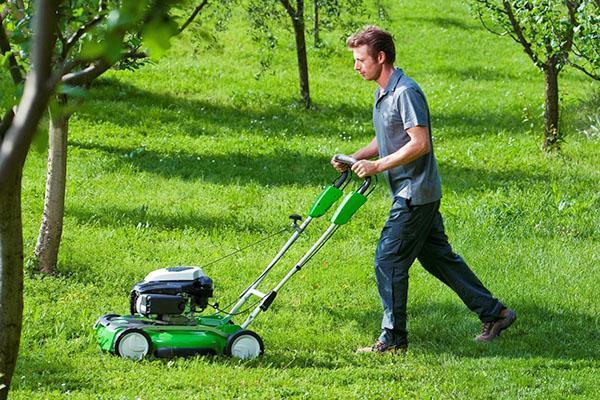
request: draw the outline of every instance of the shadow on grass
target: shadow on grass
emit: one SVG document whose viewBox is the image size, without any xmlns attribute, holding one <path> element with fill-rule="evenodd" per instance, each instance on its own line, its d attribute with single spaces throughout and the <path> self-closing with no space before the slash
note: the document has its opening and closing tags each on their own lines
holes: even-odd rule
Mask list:
<svg viewBox="0 0 600 400">
<path fill-rule="evenodd" d="M 197 136 L 221 134 L 223 129 L 237 133 L 244 132 L 260 135 L 287 133 L 294 135 L 299 135 L 327 137 L 340 134 L 341 121 L 348 121 L 347 126 L 341 128 L 347 136 L 371 138 L 371 130 L 362 128 L 364 124 L 368 124 L 371 119 L 371 108 L 346 104 L 336 105 L 325 104 L 315 105 L 313 110 L 307 111 L 297 106 L 296 98 L 282 99 L 258 100 L 259 93 L 240 93 L 227 104 L 220 104 L 207 101 L 189 99 L 168 94 L 148 91 L 115 79 L 101 79 L 92 90 L 93 101 L 78 110 L 78 116 L 86 120 L 99 123 L 108 121 L 119 126 L 135 126 L 149 135 L 156 134 L 152 131 L 157 125 L 172 126 L 190 136 Z"/>
<path fill-rule="evenodd" d="M 454 82 L 459 82 L 470 79 L 480 81 L 497 82 L 504 83 L 508 80 L 513 81 L 530 81 L 530 76 L 524 73 L 520 74 L 515 72 L 499 71 L 493 68 L 483 68 L 475 66 L 462 66 L 448 65 L 435 70 L 436 74 L 449 78 Z M 540 80 L 544 77 L 540 75 Z M 496 90 L 500 90 L 498 87 Z M 541 96 L 544 93 L 540 93 Z"/>
<path fill-rule="evenodd" d="M 78 374 L 74 373 L 77 369 L 71 361 L 66 357 L 61 357 L 61 362 L 57 363 L 56 360 L 26 355 L 19 355 L 17 365 L 17 369 L 13 377 L 11 387 L 11 393 L 16 394 L 23 390 L 27 390 L 34 392 L 40 389 L 40 382 L 44 386 L 46 391 L 50 387 L 56 392 L 62 391 L 62 395 L 66 396 L 68 391 L 76 390 L 80 388 L 86 387 L 93 378 L 91 375 L 87 378 L 83 378 Z M 56 395 L 61 396 L 57 393 Z"/>
<path fill-rule="evenodd" d="M 331 167 L 329 163 L 329 157 L 323 157 L 295 152 L 279 150 L 269 154 L 255 154 L 239 152 L 231 152 L 224 154 L 196 154 L 179 151 L 168 153 L 161 153 L 143 148 L 130 148 L 84 143 L 72 140 L 69 145 L 82 149 L 97 150 L 118 156 L 120 161 L 124 164 L 129 164 L 140 172 L 149 172 L 167 178 L 176 178 L 184 180 L 199 180 L 222 184 L 243 184 L 253 182 L 265 185 L 288 185 L 293 184 L 308 185 L 321 185 L 328 184 L 336 178 L 337 174 Z"/>
<path fill-rule="evenodd" d="M 181 214 L 166 214 L 160 211 L 148 212 L 144 206 L 128 208 L 119 207 L 112 205 L 90 209 L 74 207 L 69 208 L 68 216 L 76 219 L 79 225 L 100 226 L 114 228 L 122 228 L 149 227 L 161 230 L 180 230 L 190 228 L 197 231 L 203 231 L 222 230 L 228 227 L 237 231 L 259 233 L 265 233 L 269 228 L 268 224 L 261 225 L 254 221 L 245 223 L 242 219 L 236 217 L 235 213 L 222 213 L 217 216 L 211 216 L 188 212 Z"/>
<path fill-rule="evenodd" d="M 599 332 L 598 318 L 575 312 L 557 312 L 536 304 L 524 302 L 510 305 L 516 311 L 518 318 L 514 325 L 492 343 L 477 343 L 472 340 L 479 332 L 479 323 L 476 317 L 463 305 L 456 303 L 429 302 L 409 305 L 408 311 L 409 319 L 409 338 L 412 348 L 419 352 L 435 355 L 445 353 L 468 358 L 480 358 L 497 357 L 523 359 L 537 357 L 559 360 L 594 360 L 600 352 L 600 343 L 597 339 Z M 349 321 L 357 321 L 359 326 L 372 327 L 374 337 L 378 334 L 382 311 L 374 309 L 352 313 L 341 313 L 331 309 L 332 317 L 342 323 Z"/>
<path fill-rule="evenodd" d="M 261 106 L 253 106 L 251 98 L 245 99 L 243 104 L 234 104 L 238 99 L 227 105 L 187 99 L 166 94 L 150 92 L 114 79 L 104 79 L 94 86 L 93 94 L 94 100 L 78 111 L 78 117 L 96 123 L 103 123 L 107 121 L 119 126 L 136 127 L 142 134 L 155 135 L 157 129 L 162 132 L 169 129 L 180 131 L 191 137 L 224 134 L 238 134 L 242 132 L 264 136 L 274 134 L 302 135 L 314 137 L 350 136 L 365 139 L 365 145 L 372 137 L 373 133 L 370 123 L 372 117 L 371 107 L 348 104 L 328 104 L 318 105 L 316 110 L 307 111 L 288 106 L 295 103 L 293 99 L 289 99 L 288 104 Z M 433 132 L 460 132 L 461 137 L 478 136 L 483 132 L 503 130 L 516 133 L 522 133 L 524 129 L 521 114 L 512 112 L 475 114 L 466 109 L 464 113 L 445 113 L 432 110 Z M 502 79 L 492 71 L 483 72 L 475 69 L 457 70 L 449 73 L 467 76 L 478 76 L 485 80 Z"/>
<path fill-rule="evenodd" d="M 267 154 L 245 154 L 237 151 L 225 154 L 198 154 L 181 152 L 161 153 L 143 148 L 120 147 L 71 141 L 70 146 L 90 150 L 96 150 L 117 156 L 117 160 L 123 164 L 128 164 L 140 172 L 147 172 L 167 178 L 175 178 L 185 180 L 197 180 L 221 184 L 240 184 L 255 183 L 274 186 L 291 185 L 324 185 L 333 181 L 337 175 L 329 165 L 329 158 L 295 152 L 283 151 Z M 549 173 L 527 172 L 520 170 L 502 170 L 494 171 L 465 167 L 447 162 L 438 162 L 445 190 L 455 191 L 476 190 L 481 191 L 492 190 L 509 185 L 523 185 L 523 187 L 547 182 L 551 178 Z M 380 182 L 382 188 L 377 190 L 385 190 L 384 183 Z"/>
<path fill-rule="evenodd" d="M 435 25 L 446 29 L 455 28 L 463 30 L 473 30 L 478 31 L 483 29 L 480 25 L 475 22 L 473 23 L 466 23 L 464 20 L 452 17 L 443 17 L 438 16 L 434 17 L 421 17 L 417 18 L 411 17 L 405 17 L 402 19 L 409 20 L 413 20 L 420 23 L 427 23 Z"/>
</svg>

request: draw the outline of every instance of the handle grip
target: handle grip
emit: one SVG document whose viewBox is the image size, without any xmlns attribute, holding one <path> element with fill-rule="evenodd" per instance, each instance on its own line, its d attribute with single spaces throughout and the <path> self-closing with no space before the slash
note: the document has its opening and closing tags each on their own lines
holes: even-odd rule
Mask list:
<svg viewBox="0 0 600 400">
<path fill-rule="evenodd" d="M 334 157 L 334 161 L 344 164 L 350 167 L 352 167 L 358 160 L 350 156 L 342 154 L 336 154 Z"/>
</svg>

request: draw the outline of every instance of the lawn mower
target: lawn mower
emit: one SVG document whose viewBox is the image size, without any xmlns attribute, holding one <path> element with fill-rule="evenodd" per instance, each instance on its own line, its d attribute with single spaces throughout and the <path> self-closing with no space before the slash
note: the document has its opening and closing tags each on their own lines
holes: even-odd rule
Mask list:
<svg viewBox="0 0 600 400">
<path fill-rule="evenodd" d="M 116 355 L 136 360 L 149 356 L 164 358 L 202 354 L 221 354 L 242 359 L 253 359 L 264 353 L 264 345 L 260 336 L 247 328 L 261 312 L 267 311 L 286 282 L 312 258 L 332 236 L 338 228 L 347 223 L 365 201 L 376 185 L 371 185 L 371 178 L 366 178 L 357 190 L 348 193 L 333 215 L 329 226 L 314 244 L 273 289 L 267 292 L 260 291 L 258 287 L 267 275 L 307 228 L 313 219 L 323 216 L 342 195 L 351 178 L 352 174 L 348 168 L 331 185 L 327 186 L 315 201 L 305 220 L 300 224 L 302 216 L 291 214 L 293 234 L 256 280 L 242 292 L 231 310 L 221 310 L 217 304 L 212 305 L 218 312 L 208 315 L 199 314 L 209 306 L 209 300 L 213 295 L 213 282 L 200 267 L 186 266 L 159 269 L 148 274 L 143 281 L 136 284 L 130 292 L 130 315 L 105 314 L 94 323 L 95 334 L 101 349 Z M 245 321 L 239 325 L 233 322 L 232 317 L 245 313 L 241 309 L 253 296 L 258 297 L 257 304 Z M 349 166 L 353 165 L 357 160 L 345 155 L 336 155 L 336 160 Z"/>
</svg>

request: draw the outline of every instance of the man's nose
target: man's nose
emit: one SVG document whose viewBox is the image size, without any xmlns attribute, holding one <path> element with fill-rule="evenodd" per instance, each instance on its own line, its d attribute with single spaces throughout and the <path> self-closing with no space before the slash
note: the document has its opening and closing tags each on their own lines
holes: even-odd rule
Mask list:
<svg viewBox="0 0 600 400">
<path fill-rule="evenodd" d="M 354 64 L 354 68 L 356 71 L 360 70 L 360 67 L 358 62 L 357 60 Z"/>
</svg>

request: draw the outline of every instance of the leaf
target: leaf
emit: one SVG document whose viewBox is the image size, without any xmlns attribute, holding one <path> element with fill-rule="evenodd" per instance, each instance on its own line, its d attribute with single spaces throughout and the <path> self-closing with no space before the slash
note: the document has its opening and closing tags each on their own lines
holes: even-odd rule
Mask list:
<svg viewBox="0 0 600 400">
<path fill-rule="evenodd" d="M 83 41 L 80 53 L 80 57 L 84 60 L 94 60 L 100 58 L 104 54 L 106 50 L 105 48 L 105 44 L 101 42 L 91 39 L 91 38 Z"/>
<path fill-rule="evenodd" d="M 8 68 L 9 66 L 9 59 L 11 54 L 12 53 L 8 52 L 4 54 L 0 54 L 0 66 L 4 68 Z"/>
<path fill-rule="evenodd" d="M 156 60 L 164 55 L 170 47 L 170 38 L 176 34 L 177 30 L 177 26 L 173 20 L 162 20 L 154 19 L 144 28 L 143 35 L 143 44 L 148 50 L 151 59 Z"/>
</svg>

